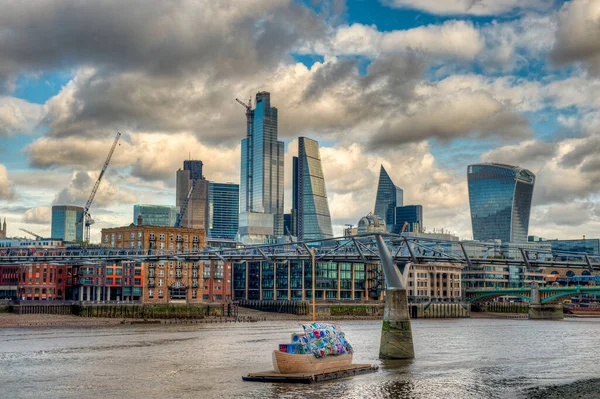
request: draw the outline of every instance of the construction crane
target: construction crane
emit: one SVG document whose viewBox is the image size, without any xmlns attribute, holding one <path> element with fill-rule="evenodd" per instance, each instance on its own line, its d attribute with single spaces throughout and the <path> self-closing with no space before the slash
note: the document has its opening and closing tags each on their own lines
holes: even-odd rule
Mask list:
<svg viewBox="0 0 600 399">
<path fill-rule="evenodd" d="M 191 184 L 190 189 L 184 202 L 181 207 L 180 211 L 177 217 L 174 227 L 181 227 L 181 224 L 184 216 L 187 210 L 188 205 L 190 201 L 194 190 L 197 183 L 198 179 L 193 179 Z"/>
<path fill-rule="evenodd" d="M 35 233 L 25 229 L 21 228 L 18 230 L 20 230 L 35 237 L 38 241 L 39 240 L 43 239 L 43 237 Z"/>
<path fill-rule="evenodd" d="M 84 210 L 82 217 L 79 222 L 79 224 L 84 223 L 85 227 L 84 241 L 89 243 L 90 239 L 90 227 L 94 222 L 89 213 L 89 210 L 94 200 L 97 191 L 103 177 L 109 164 L 117 144 L 120 138 L 121 134 L 119 131 L 117 134 L 112 145 L 99 176 L 85 205 Z"/>
</svg>

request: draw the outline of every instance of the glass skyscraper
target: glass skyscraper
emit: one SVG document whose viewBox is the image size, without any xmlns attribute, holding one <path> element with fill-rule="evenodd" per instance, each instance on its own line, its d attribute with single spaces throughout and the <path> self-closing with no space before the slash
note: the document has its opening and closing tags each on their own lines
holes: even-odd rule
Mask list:
<svg viewBox="0 0 600 399">
<path fill-rule="evenodd" d="M 422 205 L 408 205 L 406 206 L 396 207 L 395 214 L 395 224 L 392 232 L 396 234 L 400 234 L 401 233 L 405 223 L 408 223 L 404 231 L 405 232 L 414 232 L 421 233 L 423 230 L 423 209 Z"/>
<path fill-rule="evenodd" d="M 239 220 L 239 185 L 231 183 L 219 183 L 209 182 L 209 238 L 214 238 L 235 239 L 238 230 Z"/>
<path fill-rule="evenodd" d="M 256 94 L 255 110 L 248 109 L 247 115 L 247 136 L 241 143 L 240 220 L 239 231 L 240 239 L 244 242 L 250 243 L 266 242 L 283 235 L 284 163 L 284 143 L 278 140 L 278 117 L 277 108 L 270 106 L 270 92 L 260 92 Z"/>
<path fill-rule="evenodd" d="M 56 205 L 52 207 L 52 215 L 51 232 L 52 238 L 61 239 L 65 241 L 75 242 L 76 241 L 83 241 L 84 237 L 83 236 L 84 226 L 83 215 L 84 209 L 78 206 Z"/>
<path fill-rule="evenodd" d="M 178 209 L 174 206 L 164 205 L 154 205 L 136 204 L 134 207 L 133 223 L 137 225 L 138 217 L 141 213 L 142 217 L 142 221 L 144 225 L 161 226 L 171 227 L 174 226 L 177 218 Z"/>
<path fill-rule="evenodd" d="M 379 180 L 377 191 L 374 214 L 381 217 L 386 223 L 387 232 L 392 232 L 395 222 L 395 208 L 403 206 L 403 190 L 394 184 L 384 167 L 381 165 Z"/>
<path fill-rule="evenodd" d="M 332 226 L 321 162 L 319 149 L 317 141 L 300 136 L 298 144 L 298 155 L 297 165 L 294 169 L 293 183 L 295 199 L 292 201 L 298 205 L 297 218 L 298 239 L 302 240 L 323 239 L 333 237 Z"/>
<path fill-rule="evenodd" d="M 520 167 L 494 163 L 468 165 L 468 185 L 473 234 L 474 240 L 484 241 L 498 239 L 504 242 L 527 242 L 531 203 L 535 180 L 535 175 L 531 172 Z"/>
</svg>

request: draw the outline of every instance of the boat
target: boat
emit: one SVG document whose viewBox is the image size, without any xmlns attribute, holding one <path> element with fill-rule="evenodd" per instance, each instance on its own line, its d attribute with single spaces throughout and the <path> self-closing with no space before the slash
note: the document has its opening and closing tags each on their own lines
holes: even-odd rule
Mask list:
<svg viewBox="0 0 600 399">
<path fill-rule="evenodd" d="M 273 353 L 273 365 L 276 373 L 287 374 L 303 373 L 323 370 L 335 368 L 341 368 L 352 364 L 352 354 L 335 355 L 331 355 L 320 358 L 316 358 L 313 354 L 291 354 L 275 350 Z"/>
<path fill-rule="evenodd" d="M 305 333 L 292 333 L 291 344 L 279 344 L 279 350 L 273 351 L 272 359 L 275 372 L 283 374 L 305 373 L 345 367 L 352 365 L 352 346 L 349 344 L 339 326 L 335 324 L 325 323 L 302 324 Z"/>
</svg>

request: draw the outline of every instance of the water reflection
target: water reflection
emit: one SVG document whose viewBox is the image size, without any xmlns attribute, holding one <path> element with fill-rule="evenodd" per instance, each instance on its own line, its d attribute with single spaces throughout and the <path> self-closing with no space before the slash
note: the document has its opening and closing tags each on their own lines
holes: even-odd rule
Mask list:
<svg viewBox="0 0 600 399">
<path fill-rule="evenodd" d="M 127 397 L 278 398 L 449 398 L 514 397 L 525 393 L 529 388 L 591 378 L 600 374 L 600 346 L 591 344 L 600 341 L 600 320 L 571 320 L 532 323 L 526 320 L 419 320 L 412 322 L 416 358 L 411 360 L 381 361 L 377 360 L 381 322 L 344 322 L 342 326 L 355 349 L 354 362 L 380 365 L 379 372 L 346 379 L 308 385 L 295 385 L 242 382 L 241 377 L 249 373 L 272 369 L 271 354 L 279 342 L 287 342 L 291 333 L 299 330 L 296 322 L 270 322 L 234 325 L 121 327 L 62 329 L 0 330 L 0 376 L 2 397 L 20 397 L 39 396 L 43 392 L 48 396 L 69 398 L 119 396 Z"/>
</svg>

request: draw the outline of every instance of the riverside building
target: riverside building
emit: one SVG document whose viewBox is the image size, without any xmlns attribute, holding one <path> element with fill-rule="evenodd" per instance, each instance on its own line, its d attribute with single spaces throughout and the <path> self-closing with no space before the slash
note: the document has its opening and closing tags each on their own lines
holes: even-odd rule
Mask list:
<svg viewBox="0 0 600 399">
<path fill-rule="evenodd" d="M 84 209 L 78 206 L 62 205 L 52 205 L 52 211 L 51 234 L 52 238 L 70 242 L 83 241 L 84 237 L 84 222 L 83 217 Z"/>
</svg>

